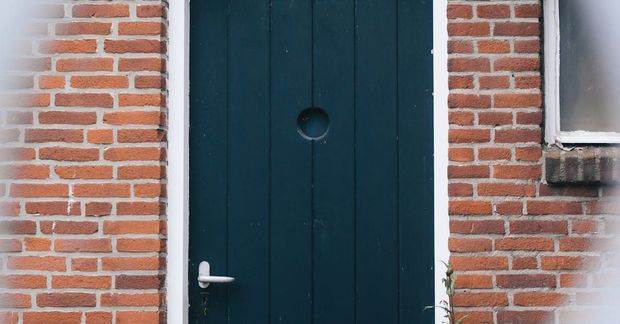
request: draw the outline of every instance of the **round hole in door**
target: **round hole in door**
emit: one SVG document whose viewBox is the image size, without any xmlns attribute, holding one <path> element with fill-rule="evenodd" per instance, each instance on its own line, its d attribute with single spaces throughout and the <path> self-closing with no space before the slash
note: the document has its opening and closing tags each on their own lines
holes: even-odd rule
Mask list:
<svg viewBox="0 0 620 324">
<path fill-rule="evenodd" d="M 305 138 L 311 140 L 316 140 L 320 139 L 326 135 L 329 129 L 329 123 L 330 123 L 328 114 L 322 109 L 318 107 L 309 107 L 302 111 L 299 115 L 297 119 L 297 123 L 298 129 L 299 134 Z"/>
</svg>

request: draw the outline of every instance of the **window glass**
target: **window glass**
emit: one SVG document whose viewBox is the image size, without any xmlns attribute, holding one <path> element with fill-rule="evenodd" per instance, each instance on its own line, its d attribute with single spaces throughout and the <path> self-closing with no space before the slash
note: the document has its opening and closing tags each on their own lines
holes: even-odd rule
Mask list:
<svg viewBox="0 0 620 324">
<path fill-rule="evenodd" d="M 620 0 L 559 0 L 560 23 L 560 131 L 589 131 L 620 132 Z"/>
</svg>

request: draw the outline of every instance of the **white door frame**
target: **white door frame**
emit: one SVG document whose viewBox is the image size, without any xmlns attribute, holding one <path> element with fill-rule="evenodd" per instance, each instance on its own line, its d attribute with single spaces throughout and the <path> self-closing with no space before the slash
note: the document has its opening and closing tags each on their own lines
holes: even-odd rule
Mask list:
<svg viewBox="0 0 620 324">
<path fill-rule="evenodd" d="M 193 278 L 187 278 L 188 269 L 189 187 L 189 147 L 188 143 L 189 129 L 189 0 L 174 0 L 169 2 L 168 18 L 169 28 L 168 91 L 169 95 L 168 106 L 168 151 L 167 186 L 168 197 L 167 216 L 168 224 L 166 285 L 167 303 L 167 317 L 169 323 L 188 323 L 188 284 L 197 284 Z M 447 261 L 449 257 L 448 244 L 449 233 L 447 180 L 448 150 L 448 111 L 447 107 L 448 85 L 447 56 L 447 0 L 434 0 L 434 28 L 434 198 L 435 297 L 437 306 L 445 297 L 445 291 L 441 281 L 445 271 L 442 261 Z M 435 323 L 441 323 L 444 314 L 442 310 L 435 309 Z"/>
</svg>

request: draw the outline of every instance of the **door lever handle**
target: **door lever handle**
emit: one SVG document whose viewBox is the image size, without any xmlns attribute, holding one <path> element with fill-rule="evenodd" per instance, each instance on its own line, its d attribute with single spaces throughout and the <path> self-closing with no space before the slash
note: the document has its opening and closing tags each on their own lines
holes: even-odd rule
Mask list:
<svg viewBox="0 0 620 324">
<path fill-rule="evenodd" d="M 199 271 L 197 281 L 198 279 L 198 285 L 202 288 L 207 288 L 210 283 L 230 283 L 236 280 L 232 277 L 222 276 L 211 276 L 210 271 L 210 264 L 206 261 L 204 261 L 199 264 Z"/>
</svg>

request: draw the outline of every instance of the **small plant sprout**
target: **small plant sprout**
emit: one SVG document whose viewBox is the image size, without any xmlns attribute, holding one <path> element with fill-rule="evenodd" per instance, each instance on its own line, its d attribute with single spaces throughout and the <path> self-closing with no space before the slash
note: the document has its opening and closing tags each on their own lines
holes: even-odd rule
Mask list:
<svg viewBox="0 0 620 324">
<path fill-rule="evenodd" d="M 450 264 L 442 261 L 442 262 L 446 267 L 445 277 L 441 279 L 444 285 L 447 297 L 447 300 L 442 300 L 439 305 L 431 306 L 426 306 L 425 310 L 429 309 L 438 308 L 444 310 L 446 314 L 444 316 L 447 320 L 446 324 L 462 324 L 465 319 L 468 316 L 466 315 L 458 319 L 455 318 L 455 313 L 452 300 L 454 295 L 454 286 L 456 277 L 452 268 Z"/>
</svg>

